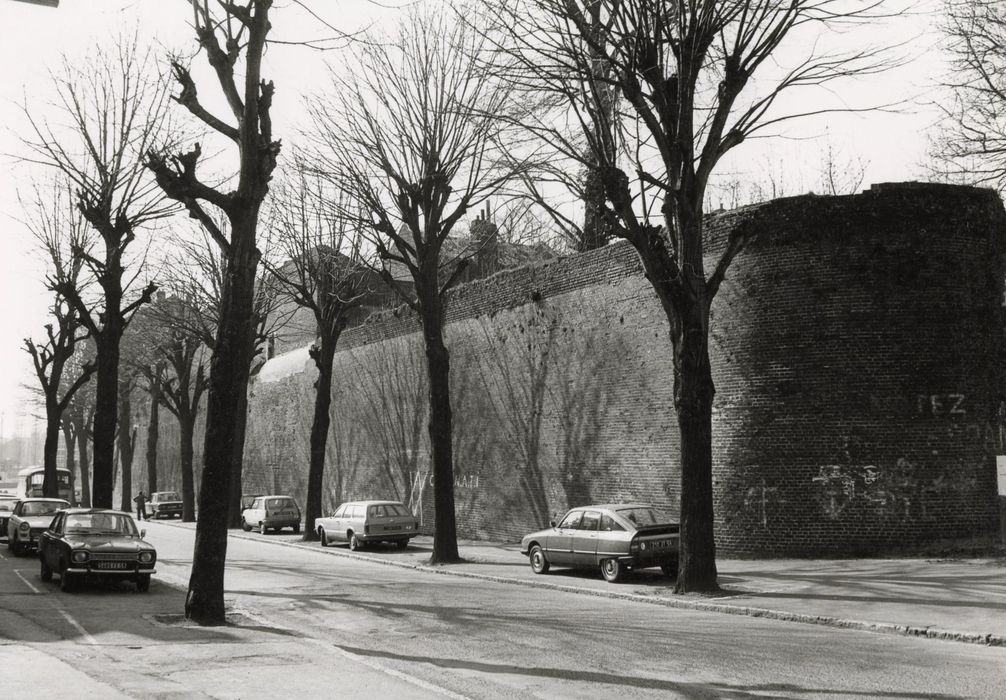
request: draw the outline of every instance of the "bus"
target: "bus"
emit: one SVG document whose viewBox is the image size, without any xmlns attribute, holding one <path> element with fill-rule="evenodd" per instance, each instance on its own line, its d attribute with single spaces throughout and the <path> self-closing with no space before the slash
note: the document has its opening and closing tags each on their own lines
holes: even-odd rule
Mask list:
<svg viewBox="0 0 1006 700">
<path fill-rule="evenodd" d="M 32 466 L 20 470 L 17 475 L 17 488 L 15 495 L 20 498 L 43 497 L 44 466 Z M 57 468 L 58 497 L 72 503 L 71 475 L 68 469 L 62 468 Z"/>
</svg>

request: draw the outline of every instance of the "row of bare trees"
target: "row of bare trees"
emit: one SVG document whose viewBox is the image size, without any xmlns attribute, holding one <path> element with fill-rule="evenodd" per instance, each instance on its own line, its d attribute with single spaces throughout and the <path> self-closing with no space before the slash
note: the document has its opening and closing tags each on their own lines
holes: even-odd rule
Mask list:
<svg viewBox="0 0 1006 700">
<path fill-rule="evenodd" d="M 810 110 L 779 109 L 783 92 L 824 86 L 884 67 L 886 58 L 870 48 L 820 54 L 815 33 L 873 18 L 883 4 L 834 0 L 518 0 L 511 2 L 430 3 L 408 9 L 395 32 L 350 45 L 323 94 L 310 101 L 295 168 L 277 170 L 282 145 L 272 129 L 273 84 L 263 76 L 273 0 L 191 0 L 193 31 L 223 100 L 204 100 L 187 60 L 170 61 L 177 93 L 134 43 L 95 60 L 94 70 L 56 83 L 76 141 L 37 119 L 29 145 L 36 159 L 67 176 L 89 236 L 70 244 L 69 270 L 86 271 L 87 284 L 54 276 L 50 284 L 57 304 L 82 329 L 35 347 L 42 383 L 52 380 L 57 349 L 86 334 L 95 347 L 94 504 L 110 507 L 122 337 L 155 292 L 154 284 L 139 285 L 142 257 L 131 252 L 138 231 L 161 228 L 176 209 L 186 212 L 213 244 L 212 303 L 189 294 L 187 310 L 140 369 L 152 406 L 167 406 L 185 425 L 206 391 L 206 423 L 195 551 L 185 614 L 203 624 L 224 622 L 223 583 L 228 525 L 234 526 L 240 490 L 248 384 L 268 314 L 256 303 L 265 289 L 279 288 L 313 317 L 318 339 L 310 352 L 318 372 L 308 488 L 306 537 L 320 512 L 336 345 L 349 314 L 378 279 L 398 296 L 421 326 L 428 385 L 428 435 L 434 485 L 434 562 L 458 561 L 454 498 L 450 353 L 443 336 L 449 290 L 465 275 L 470 255 L 447 244 L 461 222 L 487 200 L 531 199 L 550 219 L 590 247 L 621 237 L 634 247 L 666 317 L 674 361 L 670 377 L 680 432 L 682 549 L 678 591 L 716 589 L 711 450 L 713 385 L 708 351 L 709 309 L 731 262 L 747 242 L 745 229 L 711 249 L 702 230 L 707 187 L 723 156 L 757 133 Z M 582 203 L 582 222 L 552 203 L 564 186 Z M 281 232 L 286 262 L 270 260 L 262 226 Z M 207 162 L 201 142 L 236 155 L 230 170 Z M 268 197 L 276 173 L 288 177 L 281 197 Z M 130 451 L 131 430 L 120 424 L 120 455 Z M 210 352 L 208 375 L 197 356 Z"/>
</svg>

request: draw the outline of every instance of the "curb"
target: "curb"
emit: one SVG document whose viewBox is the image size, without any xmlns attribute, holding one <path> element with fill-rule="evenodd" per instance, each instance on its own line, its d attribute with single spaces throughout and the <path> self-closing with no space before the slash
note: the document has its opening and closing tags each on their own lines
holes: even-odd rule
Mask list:
<svg viewBox="0 0 1006 700">
<path fill-rule="evenodd" d="M 988 633 L 963 632 L 938 628 L 862 621 L 825 616 L 819 616 L 762 608 L 692 600 L 663 598 L 613 591 L 592 589 L 535 580 L 520 579 L 406 562 L 401 562 L 354 552 L 319 547 L 311 550 L 338 556 L 435 574 L 537 588 L 541 588 L 582 595 L 630 601 L 671 608 L 738 615 L 893 635 L 931 639 L 1006 648 L 1006 636 Z M 296 542 L 278 541 L 258 538 L 240 531 L 228 531 L 228 536 L 292 548 L 309 549 L 306 545 Z M 171 523 L 174 527 L 182 527 L 182 522 Z"/>
</svg>

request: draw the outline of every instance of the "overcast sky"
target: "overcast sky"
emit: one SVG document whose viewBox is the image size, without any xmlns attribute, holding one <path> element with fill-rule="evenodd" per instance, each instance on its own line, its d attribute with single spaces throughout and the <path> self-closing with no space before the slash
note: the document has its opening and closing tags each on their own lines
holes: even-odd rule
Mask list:
<svg viewBox="0 0 1006 700">
<path fill-rule="evenodd" d="M 921 165 L 926 159 L 927 135 L 936 117 L 935 109 L 924 104 L 943 68 L 930 16 L 920 15 L 890 23 L 872 32 L 874 39 L 895 36 L 911 43 L 905 50 L 916 58 L 911 66 L 889 74 L 861 79 L 843 101 L 856 104 L 914 98 L 918 105 L 895 114 L 841 115 L 790 128 L 786 135 L 804 139 L 745 144 L 724 164 L 724 170 L 747 175 L 775 166 L 788 173 L 785 194 L 797 194 L 814 188 L 815 171 L 827 142 L 844 158 L 868 163 L 864 183 L 924 178 Z M 21 104 L 44 118 L 51 95 L 47 70 L 56 66 L 64 54 L 72 60 L 121 32 L 136 29 L 145 40 L 168 49 L 193 50 L 187 0 L 61 0 L 58 10 L 0 0 L 0 63 L 3 67 L 0 100 L 0 155 L 24 153 L 19 136 L 27 133 Z M 3 216 L 4 248 L 0 260 L 0 291 L 3 313 L 0 325 L 0 411 L 3 415 L 3 437 L 33 431 L 22 385 L 32 382 L 30 359 L 23 349 L 23 337 L 40 334 L 46 321 L 47 296 L 43 290 L 42 266 L 32 240 L 21 224 L 16 192 L 27 187 L 30 168 L 7 156 L 0 167 L 0 205 Z M 301 96 L 316 89 L 325 76 L 324 61 L 334 56 L 306 49 L 275 46 L 268 51 L 263 74 L 276 82 L 275 134 L 289 145 L 300 110 Z M 382 9 L 365 0 L 306 0 L 306 4 L 325 20 L 348 31 L 393 20 L 395 10 Z M 275 37 L 299 40 L 329 36 L 331 32 L 289 0 L 276 0 L 273 20 Z M 859 42 L 869 30 L 858 30 L 850 38 Z M 199 93 L 210 93 L 214 86 L 205 81 Z"/>
</svg>

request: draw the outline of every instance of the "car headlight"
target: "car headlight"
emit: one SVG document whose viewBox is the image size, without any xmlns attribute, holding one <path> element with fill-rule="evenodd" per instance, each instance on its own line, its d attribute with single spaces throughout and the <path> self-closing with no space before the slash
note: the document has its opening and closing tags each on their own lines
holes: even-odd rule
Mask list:
<svg viewBox="0 0 1006 700">
<path fill-rule="evenodd" d="M 80 550 L 72 552 L 71 557 L 71 561 L 74 563 L 83 563 L 87 561 L 89 557 L 89 553 L 87 551 Z"/>
<path fill-rule="evenodd" d="M 30 525 L 26 522 L 21 522 L 18 527 L 19 531 L 23 533 L 27 533 L 30 529 Z"/>
<path fill-rule="evenodd" d="M 138 558 L 140 563 L 148 564 L 154 561 L 155 556 L 153 552 L 148 551 L 144 551 L 140 553 Z"/>
</svg>

